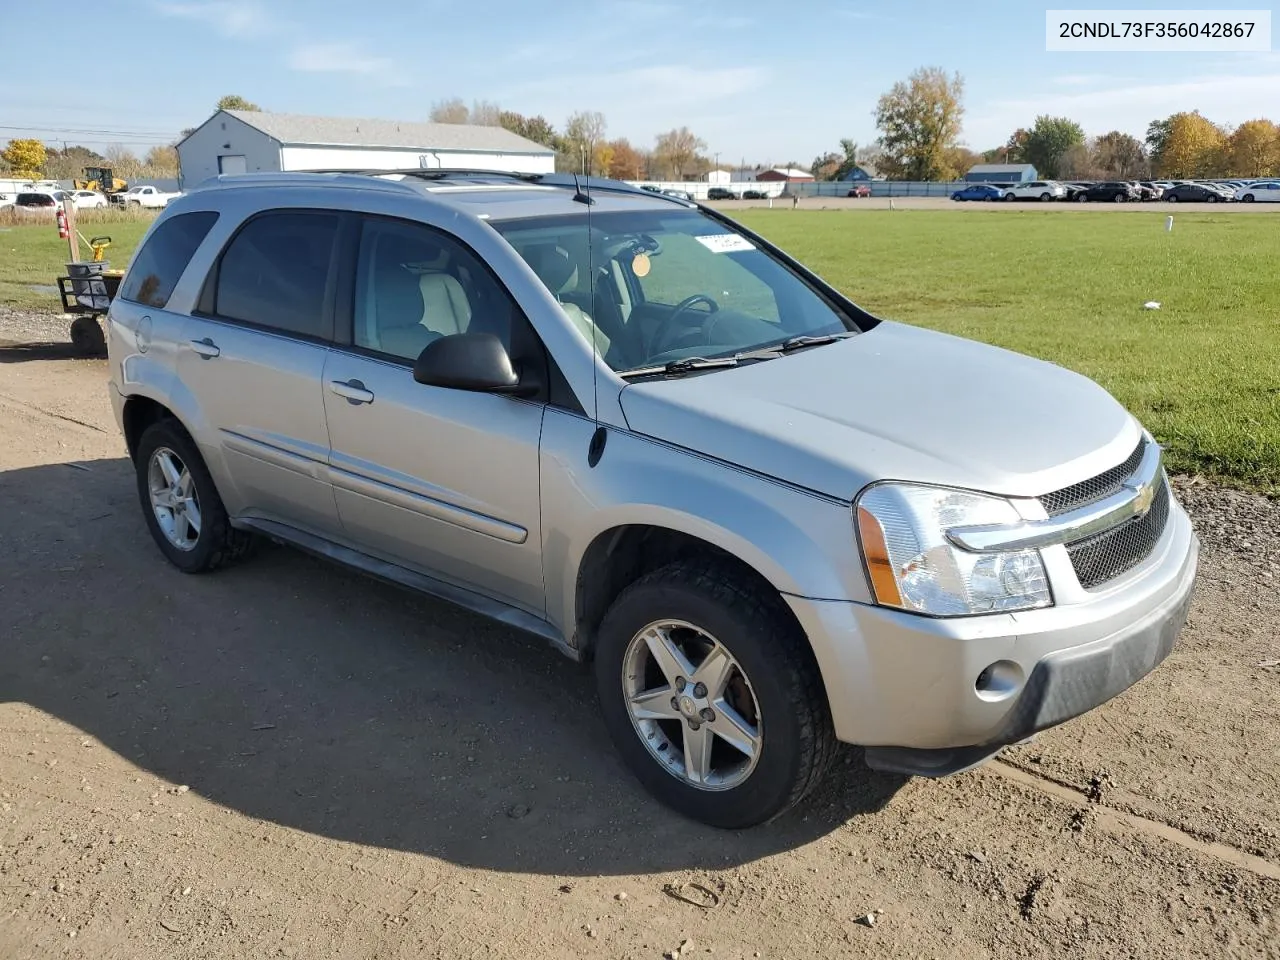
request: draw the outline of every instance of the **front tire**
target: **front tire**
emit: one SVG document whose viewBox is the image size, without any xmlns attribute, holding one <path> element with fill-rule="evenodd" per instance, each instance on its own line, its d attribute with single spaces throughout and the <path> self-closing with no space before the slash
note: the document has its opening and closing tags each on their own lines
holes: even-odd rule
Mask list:
<svg viewBox="0 0 1280 960">
<path fill-rule="evenodd" d="M 1082 193 L 1077 195 L 1076 201 L 1082 203 L 1088 202 L 1088 197 Z"/>
<path fill-rule="evenodd" d="M 254 544 L 253 534 L 233 528 L 213 481 L 193 441 L 176 420 L 164 418 L 147 428 L 138 442 L 135 458 L 137 489 L 148 528 L 161 551 L 172 564 L 184 573 L 203 573 L 234 563 L 250 553 Z"/>
<path fill-rule="evenodd" d="M 1251 193 L 1247 193 L 1242 197 L 1242 201 L 1249 203 L 1255 202 L 1255 195 Z"/>
<path fill-rule="evenodd" d="M 658 800 L 691 818 L 719 828 L 737 829 L 762 824 L 784 813 L 808 794 L 827 768 L 836 745 L 824 687 L 803 633 L 776 599 L 748 586 L 726 568 L 709 563 L 677 562 L 646 575 L 621 593 L 603 619 L 595 652 L 595 673 L 605 722 L 619 752 L 638 779 Z"/>
</svg>

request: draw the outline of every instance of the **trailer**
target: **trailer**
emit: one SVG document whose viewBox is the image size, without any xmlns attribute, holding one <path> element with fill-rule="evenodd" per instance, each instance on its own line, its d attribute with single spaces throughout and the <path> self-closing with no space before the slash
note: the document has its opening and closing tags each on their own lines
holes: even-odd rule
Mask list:
<svg viewBox="0 0 1280 960">
<path fill-rule="evenodd" d="M 64 314 L 73 316 L 69 332 L 71 342 L 84 352 L 99 355 L 105 352 L 106 344 L 103 321 L 118 290 L 124 272 L 108 270 L 110 263 L 103 258 L 103 253 L 110 242 L 110 237 L 95 237 L 88 241 L 94 252 L 94 260 L 67 263 L 67 274 L 56 278 Z"/>
</svg>

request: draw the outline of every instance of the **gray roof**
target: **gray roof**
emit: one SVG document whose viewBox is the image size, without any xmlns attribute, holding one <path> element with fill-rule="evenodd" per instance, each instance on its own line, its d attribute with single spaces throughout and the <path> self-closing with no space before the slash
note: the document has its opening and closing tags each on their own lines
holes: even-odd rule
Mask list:
<svg viewBox="0 0 1280 960">
<path fill-rule="evenodd" d="M 227 109 L 226 113 L 266 134 L 282 144 L 389 147 L 423 150 L 444 150 L 549 155 L 555 153 L 551 148 L 527 139 L 500 127 L 422 122 L 405 122 L 377 119 L 325 117 Z"/>
<path fill-rule="evenodd" d="M 970 168 L 969 173 L 997 173 L 1020 172 L 1029 170 L 1034 171 L 1035 167 L 1031 164 L 977 164 Z"/>
</svg>

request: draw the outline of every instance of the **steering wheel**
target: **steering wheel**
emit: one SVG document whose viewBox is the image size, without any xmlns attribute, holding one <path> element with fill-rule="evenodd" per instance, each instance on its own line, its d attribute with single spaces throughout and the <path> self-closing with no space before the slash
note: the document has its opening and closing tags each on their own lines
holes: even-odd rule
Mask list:
<svg viewBox="0 0 1280 960">
<path fill-rule="evenodd" d="M 706 304 L 709 308 L 708 317 L 719 311 L 719 305 L 711 298 L 703 294 L 695 294 L 684 299 L 675 306 L 665 325 L 655 336 L 649 350 L 650 355 L 658 355 L 676 348 L 679 340 L 687 339 L 692 335 L 701 335 L 701 330 L 679 330 L 677 326 L 678 319 L 692 308 L 700 303 Z"/>
</svg>

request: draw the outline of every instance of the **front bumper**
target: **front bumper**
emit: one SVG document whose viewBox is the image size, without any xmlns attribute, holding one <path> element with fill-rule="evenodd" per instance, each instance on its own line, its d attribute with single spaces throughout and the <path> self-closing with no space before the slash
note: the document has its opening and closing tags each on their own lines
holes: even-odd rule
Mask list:
<svg viewBox="0 0 1280 960">
<path fill-rule="evenodd" d="M 786 598 L 810 638 L 824 681 L 838 738 L 868 747 L 869 764 L 915 774 L 943 775 L 975 765 L 1000 749 L 1097 707 L 1150 673 L 1170 653 L 1190 606 L 1200 546 L 1185 512 L 1175 502 L 1164 536 L 1144 564 L 1097 592 L 1078 591 L 1072 602 L 1041 610 L 967 618 L 933 619 L 865 604 Z M 980 691 L 977 678 L 996 663 L 1005 682 Z"/>
</svg>

